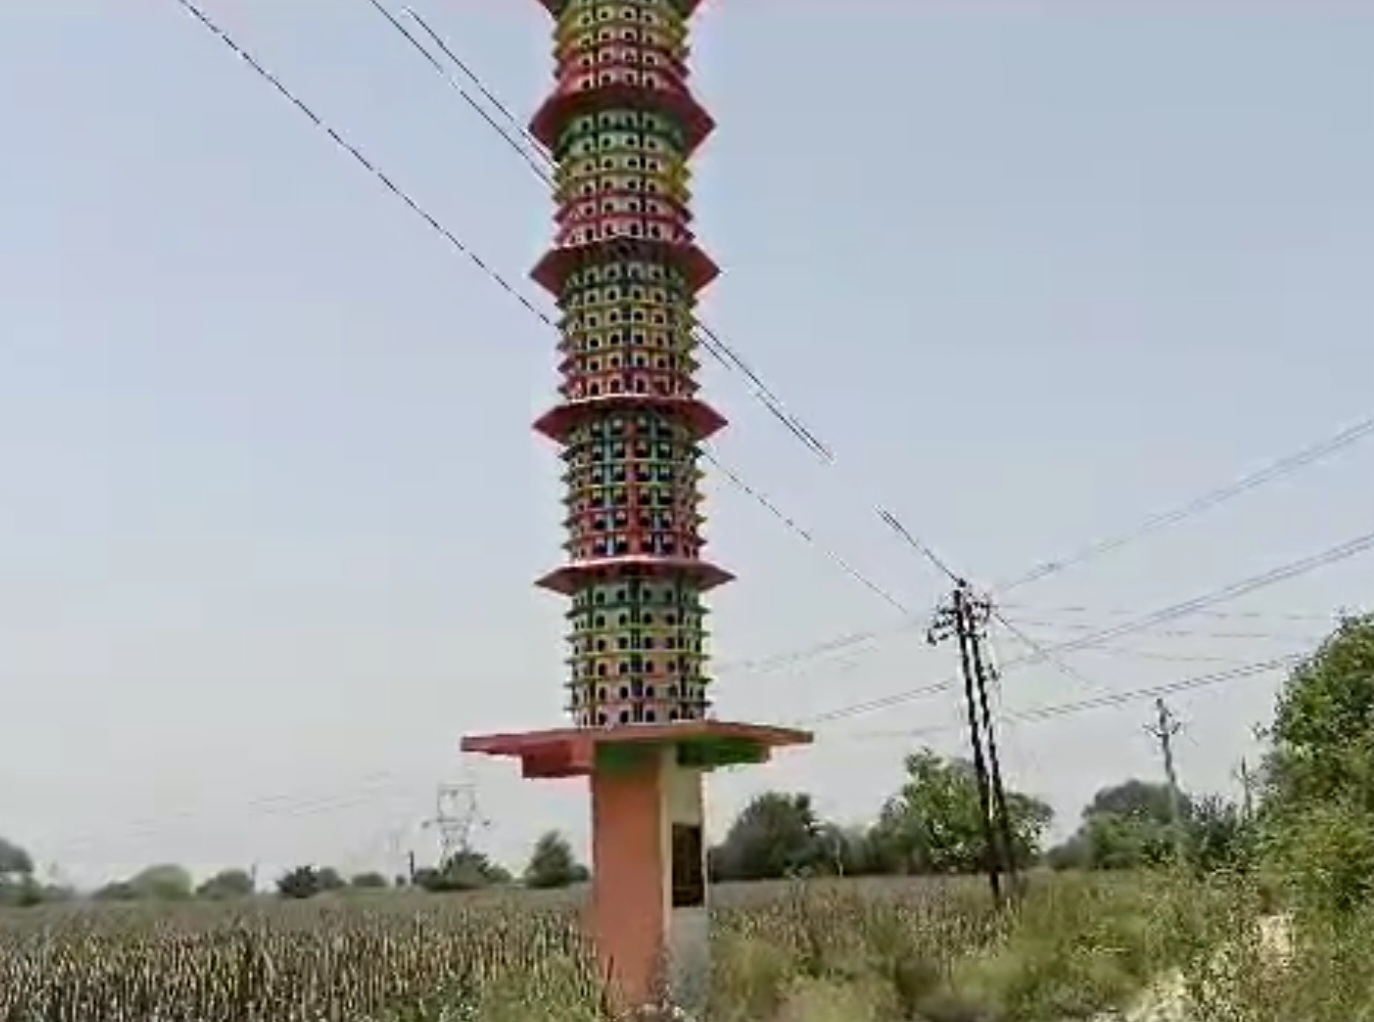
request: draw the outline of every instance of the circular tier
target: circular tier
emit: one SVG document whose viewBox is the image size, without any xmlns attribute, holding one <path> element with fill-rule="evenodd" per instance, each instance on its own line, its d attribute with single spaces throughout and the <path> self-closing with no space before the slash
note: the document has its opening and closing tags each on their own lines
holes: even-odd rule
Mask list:
<svg viewBox="0 0 1374 1022">
<path fill-rule="evenodd" d="M 550 149 L 555 149 L 570 118 L 612 107 L 630 107 L 667 114 L 681 129 L 680 151 L 691 152 L 708 136 L 715 124 L 688 89 L 687 28 L 683 12 L 664 0 L 591 0 L 567 7 L 559 16 L 555 30 L 555 89 L 535 115 L 530 125 L 531 133 Z"/>
<path fill-rule="evenodd" d="M 554 31 L 555 74 L 560 90 L 568 92 L 621 81 L 647 88 L 685 91 L 688 74 L 687 23 L 682 11 L 669 0 L 580 0 L 570 3 L 558 14 Z"/>
<path fill-rule="evenodd" d="M 583 726 L 605 726 L 633 723 L 664 723 L 702 718 L 710 704 L 706 697 L 704 608 L 695 587 L 683 581 L 630 579 L 594 584 L 575 594 L 570 612 L 570 709 Z"/>
<path fill-rule="evenodd" d="M 575 440 L 565 456 L 569 467 L 565 474 L 568 539 L 563 546 L 573 561 L 625 556 L 698 557 L 702 548 L 699 481 L 703 473 L 697 463 L 697 446 L 688 440 L 642 442 L 607 438 Z"/>
<path fill-rule="evenodd" d="M 555 246 L 563 248 L 623 237 L 685 245 L 694 242 L 684 184 L 687 176 L 680 132 L 671 126 L 671 119 L 659 114 L 614 110 L 575 117 L 561 135 L 555 154 L 559 161 Z"/>
<path fill-rule="evenodd" d="M 560 325 L 563 332 L 560 393 L 566 401 L 612 394 L 646 394 L 664 397 L 693 397 L 699 388 L 695 380 L 693 296 L 679 272 L 669 266 L 604 263 L 594 279 L 585 271 L 570 274 L 559 303 L 564 312 Z M 605 283 L 606 271 L 619 269 L 614 280 Z"/>
</svg>

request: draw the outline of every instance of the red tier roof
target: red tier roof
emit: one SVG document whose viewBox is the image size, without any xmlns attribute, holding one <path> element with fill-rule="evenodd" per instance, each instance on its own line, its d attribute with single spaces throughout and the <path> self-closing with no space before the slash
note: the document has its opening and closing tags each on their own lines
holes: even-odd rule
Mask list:
<svg viewBox="0 0 1374 1022">
<path fill-rule="evenodd" d="M 557 443 L 565 443 L 570 432 L 592 414 L 602 415 L 619 410 L 631 415 L 636 409 L 647 409 L 666 416 L 674 416 L 684 420 L 693 428 L 696 440 L 707 438 L 726 426 L 727 420 L 710 406 L 701 400 L 626 393 L 581 399 L 558 405 L 534 422 L 534 429 Z"/>
<path fill-rule="evenodd" d="M 719 274 L 719 268 L 699 246 L 647 239 L 636 239 L 621 237 L 572 246 L 550 249 L 530 273 L 531 279 L 556 297 L 561 295 L 568 276 L 578 267 L 605 259 L 609 253 L 619 258 L 633 258 L 641 255 L 650 261 L 675 264 L 684 274 L 693 293 L 702 289 Z"/>
<path fill-rule="evenodd" d="M 673 0 L 673 5 L 677 7 L 683 12 L 684 18 L 690 18 L 703 0 Z M 538 2 L 548 10 L 551 15 L 557 17 L 566 4 L 568 0 L 538 0 Z"/>
<path fill-rule="evenodd" d="M 623 82 L 614 82 L 569 92 L 556 92 L 546 99 L 534 116 L 530 125 L 531 134 L 548 149 L 554 149 L 562 126 L 570 119 L 586 111 L 620 107 L 633 109 L 658 107 L 681 120 L 685 133 L 685 155 L 690 155 L 710 134 L 716 125 L 713 118 L 689 92 L 669 89 L 652 89 Z"/>
<path fill-rule="evenodd" d="M 598 746 L 711 745 L 747 745 L 755 748 L 759 759 L 766 760 L 772 749 L 788 746 L 810 744 L 813 736 L 807 732 L 783 727 L 711 720 L 690 720 L 658 724 L 630 724 L 601 727 L 563 728 L 521 733 L 501 733 L 463 737 L 461 747 L 462 752 L 519 758 L 525 778 L 548 778 L 586 776 L 595 770 Z"/>
<path fill-rule="evenodd" d="M 595 581 L 612 579 L 631 574 L 637 577 L 667 578 L 687 575 L 697 584 L 699 591 L 704 592 L 733 580 L 735 575 L 709 562 L 695 558 L 642 555 L 613 556 L 570 563 L 550 572 L 536 581 L 537 586 L 562 595 L 571 595 L 586 584 Z"/>
</svg>

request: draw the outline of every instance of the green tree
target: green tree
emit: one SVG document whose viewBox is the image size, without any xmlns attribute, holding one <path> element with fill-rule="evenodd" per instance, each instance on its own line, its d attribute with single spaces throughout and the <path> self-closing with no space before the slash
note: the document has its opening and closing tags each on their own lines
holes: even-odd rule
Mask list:
<svg viewBox="0 0 1374 1022">
<path fill-rule="evenodd" d="M 0 836 L 0 883 L 6 880 L 15 881 L 21 878 L 31 877 L 34 871 L 34 864 L 31 856 L 24 848 Z"/>
<path fill-rule="evenodd" d="M 101 886 L 92 895 L 94 900 L 104 902 L 131 902 L 139 899 L 139 894 L 129 881 L 114 881 Z"/>
<path fill-rule="evenodd" d="M 211 900 L 228 900 L 251 896 L 254 892 L 254 880 L 247 871 L 235 868 L 220 871 L 202 883 L 196 890 L 196 897 Z"/>
<path fill-rule="evenodd" d="M 320 892 L 334 892 L 344 889 L 347 885 L 345 880 L 336 868 L 328 866 L 319 869 L 317 875 Z"/>
<path fill-rule="evenodd" d="M 290 870 L 277 879 L 276 886 L 279 894 L 282 898 L 294 900 L 304 900 L 312 898 L 321 892 L 320 872 L 314 865 L 301 865 Z"/>
<path fill-rule="evenodd" d="M 577 862 L 569 842 L 562 834 L 556 831 L 549 831 L 539 836 L 523 875 L 523 882 L 527 887 L 548 889 L 566 887 L 586 879 L 588 874 Z"/>
<path fill-rule="evenodd" d="M 384 889 L 389 885 L 385 875 L 375 871 L 367 871 L 354 875 L 350 881 L 351 888 L 369 890 Z"/>
<path fill-rule="evenodd" d="M 1176 848 L 1168 786 L 1131 778 L 1125 782 L 1100 789 L 1082 812 L 1079 829 L 1066 845 L 1052 851 L 1051 859 L 1064 864 L 1071 855 L 1075 865 L 1100 870 L 1136 869 L 1172 861 Z M 1188 828 L 1194 813 L 1194 799 L 1182 792 L 1179 799 L 1182 826 Z"/>
<path fill-rule="evenodd" d="M 718 880 L 749 880 L 774 879 L 825 868 L 828 857 L 821 824 L 809 795 L 767 792 L 751 800 L 736 817 L 721 844 L 709 851 L 708 860 L 712 878 Z"/>
<path fill-rule="evenodd" d="M 470 891 L 511 882 L 510 874 L 486 855 L 472 848 L 454 853 L 439 869 L 427 868 L 417 870 L 414 879 L 414 885 L 432 893 Z"/>
<path fill-rule="evenodd" d="M 158 901 L 181 901 L 190 899 L 193 894 L 193 881 L 189 872 L 184 868 L 175 864 L 160 864 L 145 868 L 127 881 L 136 899 Z"/>
<path fill-rule="evenodd" d="M 906 780 L 898 794 L 886 803 L 870 838 L 890 870 L 906 873 L 966 873 L 981 869 L 986 860 L 986 840 L 976 774 L 971 763 L 958 759 L 946 759 L 926 747 L 906 757 Z M 1006 799 L 1015 860 L 1023 866 L 1039 858 L 1042 839 L 1054 816 L 1051 807 L 1043 801 L 1013 790 L 1006 791 Z"/>
<path fill-rule="evenodd" d="M 1343 912 L 1374 900 L 1374 616 L 1346 617 L 1313 655 L 1292 671 L 1280 691 L 1269 737 L 1273 745 L 1264 765 L 1260 819 L 1266 866 L 1296 894 L 1310 906 Z"/>
</svg>

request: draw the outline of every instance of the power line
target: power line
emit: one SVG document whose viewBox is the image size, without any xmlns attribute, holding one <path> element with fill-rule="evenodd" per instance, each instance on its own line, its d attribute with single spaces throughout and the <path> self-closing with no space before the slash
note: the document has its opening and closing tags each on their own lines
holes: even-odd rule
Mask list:
<svg viewBox="0 0 1374 1022">
<path fill-rule="evenodd" d="M 1172 604 L 1137 619 L 1048 647 L 1049 651 L 1059 654 L 1090 648 L 1112 639 L 1143 631 L 1153 626 L 1182 618 L 1213 605 L 1231 600 L 1263 588 L 1281 583 L 1365 552 L 1374 547 L 1374 533 L 1367 533 L 1316 554 L 1280 565 L 1268 571 L 1245 578 L 1200 596 Z M 806 724 L 820 723 L 890 708 L 931 693 L 948 689 L 954 681 L 948 679 L 934 684 L 859 703 L 843 706 L 807 719 Z M 1043 660 L 1042 656 L 1034 654 L 1013 659 L 1004 668 Z"/>
<path fill-rule="evenodd" d="M 409 7 L 403 9 L 403 15 L 415 21 L 452 63 L 458 67 L 476 86 L 485 98 L 495 106 L 514 129 L 514 134 L 500 124 L 442 65 L 394 14 L 378 0 L 366 0 L 460 96 L 470 108 L 484 120 L 530 168 L 541 181 L 551 189 L 555 186 L 553 161 L 541 145 L 528 131 L 518 124 L 506 109 L 447 45 L 419 14 Z"/>
<path fill-rule="evenodd" d="M 1062 558 L 1045 562 L 1016 578 L 997 587 L 997 592 L 1004 593 L 1117 550 L 1133 542 L 1218 506 L 1271 481 L 1282 478 L 1355 444 L 1374 433 L 1374 416 L 1300 450 L 1277 459 L 1262 468 L 1222 486 L 1206 492 L 1176 508 L 1150 516 L 1134 528 L 1102 540 L 1087 544 Z"/>
<path fill-rule="evenodd" d="M 1221 620 L 1266 620 L 1331 624 L 1335 616 L 1330 613 L 1295 613 L 1256 611 L 1227 611 L 1212 610 L 1199 612 L 1198 616 Z M 1052 614 L 1118 616 L 1137 616 L 1140 612 L 1138 608 L 1106 607 L 1095 605 L 1076 605 L 1042 606 L 1011 603 L 1000 603 L 1002 610 L 1021 611 L 1039 615 Z"/>
<path fill-rule="evenodd" d="M 742 492 L 751 497 L 780 521 L 783 525 L 814 546 L 844 572 L 904 615 L 910 615 L 910 609 L 889 591 L 870 579 L 839 554 L 820 543 L 809 530 L 798 523 L 765 495 L 746 482 L 735 472 L 723 464 L 709 451 L 703 451 L 703 457 L 725 476 L 729 482 Z"/>
<path fill-rule="evenodd" d="M 359 164 L 366 169 L 433 229 L 546 325 L 557 328 L 550 316 L 540 310 L 470 249 L 413 198 L 396 184 L 355 146 L 348 142 L 202 12 L 189 0 L 174 0 L 186 11 L 191 14 L 206 28 Z M 952 571 L 926 545 L 921 543 L 888 510 L 877 508 L 878 513 L 887 525 L 949 577 Z M 1150 625 L 1138 623 L 1088 637 L 1079 641 L 1043 649 L 1040 655 L 1029 659 L 1046 659 L 1047 655 L 1087 647 L 1093 640 L 1110 638 Z M 904 701 L 912 695 L 908 692 L 863 706 L 877 708 L 891 705 L 890 700 Z M 740 370 L 760 384 L 757 377 L 736 355 L 735 362 Z M 793 525 L 789 526 L 813 543 L 813 538 Z M 1178 616 L 1193 612 L 1187 608 L 1174 608 Z M 844 712 L 867 712 L 855 705 Z M 1223 597 L 1232 598 L 1250 590 L 1246 589 Z M 778 515 L 785 525 L 790 521 L 786 516 Z M 1271 584 L 1284 578 L 1277 578 L 1259 584 Z M 757 491 L 746 490 L 757 498 Z M 881 588 L 870 585 L 876 591 Z"/>
<path fill-rule="evenodd" d="M 1130 530 L 1084 546 L 1062 558 L 1042 563 L 1023 575 L 995 588 L 1001 594 L 1109 553 L 1226 502 L 1264 484 L 1290 474 L 1374 434 L 1374 416 L 1299 451 L 1280 458 L 1261 469 L 1205 493 L 1172 510 L 1153 515 Z M 784 407 L 776 393 L 707 325 L 698 322 L 699 340 L 723 364 L 741 373 L 755 387 L 755 396 L 795 437 L 826 465 L 837 462 L 834 450 Z M 533 141 L 511 112 L 417 12 L 407 6 L 402 13 L 419 24 L 450 61 L 462 71 L 514 131 Z M 925 544 L 919 541 L 885 508 L 875 505 L 873 509 L 884 523 L 918 551 L 952 582 L 957 575 Z M 484 110 L 477 111 L 544 181 L 548 178 L 539 161 L 552 168 L 552 157 L 535 142 L 534 157 Z M 479 105 L 377 0 L 368 0 L 475 109 Z M 1076 675 L 1072 668 L 1060 665 L 1065 674 Z"/>
<path fill-rule="evenodd" d="M 1212 630 L 1190 629 L 1149 629 L 1152 634 L 1159 637 L 1176 638 L 1202 638 L 1216 640 L 1281 641 L 1312 643 L 1319 641 L 1321 637 L 1308 634 L 1262 630 Z M 1072 622 L 1018 618 L 1022 624 L 1071 632 L 1087 632 L 1099 630 L 1102 626 L 1092 622 Z"/>
<path fill-rule="evenodd" d="M 366 170 L 393 195 L 404 203 L 433 230 L 515 300 L 528 312 L 550 327 L 556 328 L 557 324 L 548 314 L 538 308 L 502 275 L 462 241 L 355 145 L 338 132 L 269 70 L 260 63 L 190 0 L 172 0 L 195 19 L 319 130 L 326 134 L 336 146 Z"/>
<path fill-rule="evenodd" d="M 716 666 L 719 671 L 734 674 L 763 674 L 821 659 L 832 654 L 866 654 L 877 651 L 878 647 L 869 644 L 907 634 L 921 634 L 927 626 L 927 620 L 911 615 L 909 619 L 884 628 L 853 631 L 791 650 L 733 661 L 722 661 Z M 1307 645 L 1320 641 L 1320 636 L 1270 631 L 1216 630 L 1151 626 L 1140 630 L 1158 638 L 1299 642 Z M 1331 622 L 1331 615 L 1307 614 L 1262 614 L 1201 609 L 1188 616 L 1219 620 L 1243 619 L 1254 620 L 1270 617 L 1275 621 Z M 1105 625 L 1097 622 L 1023 618 L 1018 616 L 1014 624 L 1080 633 L 1101 631 Z M 1141 617 L 1143 612 L 1137 608 L 1096 608 L 1083 606 L 1023 608 L 1041 614 L 1065 613 L 1074 614 L 1098 613 L 1105 617 Z M 1094 644 L 1093 651 L 1134 652 Z M 1167 657 L 1160 655 L 1160 659 L 1195 660 L 1192 656 Z"/>
<path fill-rule="evenodd" d="M 484 120 L 547 186 L 554 187 L 557 165 L 552 156 L 528 131 L 432 26 L 413 8 L 405 7 L 401 14 L 416 23 L 442 53 L 467 77 L 505 121 L 506 127 L 501 126 L 407 29 L 379 0 L 367 0 L 387 21 L 426 61 Z M 776 393 L 750 366 L 741 355 L 704 322 L 697 321 L 694 332 L 697 340 L 723 367 L 744 377 L 754 396 L 777 421 L 823 463 L 834 461 L 834 453 L 808 426 L 787 410 Z"/>
<path fill-rule="evenodd" d="M 479 256 L 412 196 L 398 185 L 376 164 L 287 87 L 190 0 L 173 0 L 210 32 L 341 149 L 379 181 L 429 226 L 546 326 L 557 329 L 557 323 Z M 864 575 L 831 549 L 822 545 L 810 531 L 801 527 L 754 488 L 744 484 L 738 473 L 728 470 L 703 444 L 702 453 L 719 468 L 730 482 L 757 501 L 802 538 L 814 546 L 852 577 L 890 604 L 905 612 L 905 606 L 881 586 Z M 727 366 L 732 363 L 747 373 L 747 367 L 737 355 L 725 348 L 718 338 L 714 342 L 722 347 L 718 356 Z M 382 7 L 373 0 L 367 1 L 384 13 L 422 52 L 424 48 Z M 775 415 L 785 415 L 781 410 L 772 409 Z"/>
<path fill-rule="evenodd" d="M 1233 668 L 1157 685 L 1138 688 L 1108 695 L 1046 705 L 1004 715 L 1001 720 L 1009 724 L 1032 724 L 1101 709 L 1115 708 L 1132 703 L 1258 677 L 1294 667 L 1306 658 L 1301 655 L 1288 655 L 1238 666 Z M 839 738 L 865 740 L 892 738 L 913 739 L 938 735 L 962 729 L 963 724 L 947 724 L 916 729 L 852 732 L 846 732 L 833 736 Z"/>
</svg>

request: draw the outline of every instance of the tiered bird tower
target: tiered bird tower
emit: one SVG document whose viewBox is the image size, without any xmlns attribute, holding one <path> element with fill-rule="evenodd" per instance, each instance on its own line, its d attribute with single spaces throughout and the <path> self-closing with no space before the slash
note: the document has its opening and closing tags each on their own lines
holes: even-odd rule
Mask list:
<svg viewBox="0 0 1374 1022">
<path fill-rule="evenodd" d="M 541 0 L 555 17 L 556 88 L 532 120 L 531 131 L 556 160 L 556 242 L 531 275 L 560 305 L 561 402 L 537 421 L 534 428 L 563 447 L 568 563 L 542 578 L 538 585 L 571 598 L 567 691 L 573 726 L 555 730 L 465 737 L 464 751 L 520 758 L 524 777 L 590 777 L 593 820 L 593 883 L 589 922 L 615 997 L 628 1008 L 668 998 L 679 1004 L 700 999 L 708 966 L 702 775 L 715 767 L 767 761 L 772 748 L 811 741 L 804 731 L 714 720 L 708 690 L 704 593 L 733 576 L 702 558 L 700 442 L 726 425 L 723 417 L 698 397 L 694 297 L 719 271 L 694 241 L 689 207 L 688 158 L 713 129 L 713 121 L 687 88 L 688 21 L 699 0 Z"/>
</svg>

